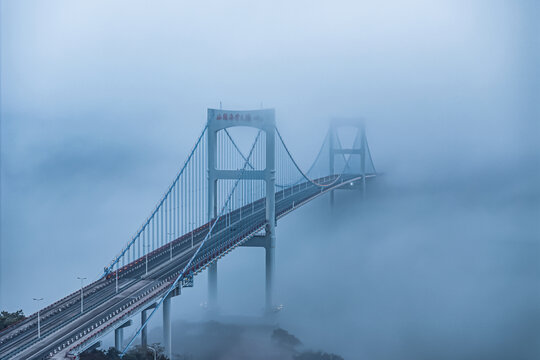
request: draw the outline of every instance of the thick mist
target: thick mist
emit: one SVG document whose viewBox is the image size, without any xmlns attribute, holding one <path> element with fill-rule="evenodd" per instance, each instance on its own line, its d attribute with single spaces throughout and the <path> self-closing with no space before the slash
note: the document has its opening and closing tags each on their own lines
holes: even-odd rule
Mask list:
<svg viewBox="0 0 540 360">
<path fill-rule="evenodd" d="M 540 150 L 538 144 L 540 110 L 538 5 L 533 1 L 489 1 L 289 2 L 205 1 L 196 3 L 125 1 L 27 1 L 5 0 L 0 3 L 1 49 L 0 75 L 1 157 L 0 310 L 36 312 L 32 297 L 44 297 L 47 305 L 79 288 L 78 275 L 94 280 L 141 224 L 173 178 L 205 125 L 206 108 L 256 109 L 262 106 L 276 109 L 276 122 L 289 148 L 305 169 L 313 160 L 333 117 L 364 116 L 374 165 L 383 176 L 368 184 L 367 196 L 347 191 L 338 191 L 333 209 L 325 196 L 278 221 L 276 301 L 284 306 L 278 324 L 302 340 L 307 349 L 330 351 L 349 359 L 534 359 L 540 357 L 540 222 Z M 264 303 L 264 254 L 262 249 L 237 249 L 219 263 L 219 299 L 222 314 L 252 318 L 261 314 Z M 173 300 L 173 313 L 177 320 L 197 323 L 206 319 L 206 273 L 195 278 L 195 286 Z M 151 325 L 155 337 L 160 326 L 159 316 Z"/>
</svg>

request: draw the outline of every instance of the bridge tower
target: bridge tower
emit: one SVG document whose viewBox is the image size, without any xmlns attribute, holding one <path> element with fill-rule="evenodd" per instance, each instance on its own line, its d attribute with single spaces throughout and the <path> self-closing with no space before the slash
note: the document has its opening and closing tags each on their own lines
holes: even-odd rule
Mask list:
<svg viewBox="0 0 540 360">
<path fill-rule="evenodd" d="M 335 164 L 335 156 L 345 156 L 360 155 L 359 171 L 362 176 L 362 194 L 365 195 L 366 185 L 366 141 L 365 126 L 363 120 L 354 118 L 348 119 L 345 118 L 341 119 L 336 119 L 332 120 L 329 131 L 329 170 L 332 175 L 336 173 Z M 340 143 L 336 143 L 338 140 L 338 128 L 347 127 L 356 129 L 356 136 L 351 148 L 342 148 Z M 334 204 L 334 190 L 330 190 L 330 202 L 333 207 Z M 349 164 L 354 166 L 354 161 L 349 160 Z"/>
<path fill-rule="evenodd" d="M 214 219 L 218 214 L 217 202 L 218 180 L 225 179 L 237 179 L 241 177 L 246 180 L 264 181 L 266 185 L 266 221 L 264 241 L 264 246 L 266 253 L 266 274 L 265 303 L 266 311 L 270 312 L 272 308 L 272 301 L 275 259 L 275 125 L 275 109 L 266 109 L 246 111 L 239 111 L 216 109 L 208 109 L 207 117 L 208 155 L 208 221 Z M 265 169 L 261 170 L 254 169 L 236 170 L 217 168 L 217 135 L 219 131 L 235 126 L 241 126 L 257 128 L 264 132 L 266 146 L 265 153 Z M 210 311 L 215 313 L 217 309 L 217 259 L 208 268 L 208 304 Z"/>
</svg>

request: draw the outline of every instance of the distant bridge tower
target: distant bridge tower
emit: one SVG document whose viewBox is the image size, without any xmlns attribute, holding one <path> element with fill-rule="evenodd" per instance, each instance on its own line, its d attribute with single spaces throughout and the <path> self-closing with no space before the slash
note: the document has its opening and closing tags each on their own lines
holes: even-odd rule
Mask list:
<svg viewBox="0 0 540 360">
<path fill-rule="evenodd" d="M 208 117 L 207 121 L 208 131 L 208 221 L 214 219 L 218 214 L 217 202 L 218 180 L 225 179 L 242 179 L 266 182 L 266 221 L 264 245 L 266 252 L 266 290 L 265 299 L 266 311 L 270 312 L 272 308 L 272 299 L 274 275 L 275 251 L 275 122 L 275 114 L 274 109 L 267 109 L 247 111 L 237 111 L 217 109 L 208 109 Z M 217 169 L 217 135 L 219 131 L 236 126 L 252 127 L 262 130 L 265 135 L 265 169 L 240 170 L 222 169 Z M 210 311 L 217 312 L 217 259 L 208 268 L 208 304 Z"/>
<path fill-rule="evenodd" d="M 331 123 L 329 133 L 329 166 L 330 174 L 340 174 L 344 172 L 355 172 L 362 175 L 362 194 L 365 195 L 366 185 L 366 137 L 364 121 L 360 119 L 353 119 L 334 119 Z M 338 128 L 346 127 L 356 129 L 356 134 L 351 148 L 342 148 L 339 142 Z M 336 169 L 336 156 L 343 158 L 342 165 L 348 164 L 348 169 Z M 330 200 L 332 206 L 334 203 L 334 190 L 330 191 Z M 357 159 L 355 155 L 359 155 L 359 163 Z M 347 187 L 342 187 L 342 189 L 351 189 Z M 349 156 L 348 161 L 344 159 Z"/>
</svg>

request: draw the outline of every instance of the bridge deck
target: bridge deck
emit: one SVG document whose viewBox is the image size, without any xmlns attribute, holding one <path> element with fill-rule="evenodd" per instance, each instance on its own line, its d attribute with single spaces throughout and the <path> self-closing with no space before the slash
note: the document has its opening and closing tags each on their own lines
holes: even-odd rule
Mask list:
<svg viewBox="0 0 540 360">
<path fill-rule="evenodd" d="M 95 343 L 103 336 L 123 324 L 130 318 L 160 299 L 180 273 L 208 233 L 210 222 L 193 231 L 186 234 L 148 254 L 148 258 L 142 256 L 118 270 L 118 292 L 116 292 L 116 273 L 112 272 L 105 277 L 84 287 L 84 313 L 80 314 L 80 291 L 73 293 L 42 310 L 40 315 L 41 323 L 41 340 L 37 341 L 37 314 L 33 315 L 0 333 L 0 359 L 43 359 L 52 355 L 56 358 L 63 358 L 71 351 L 79 352 Z M 189 270 L 195 275 L 211 263 L 248 239 L 265 226 L 265 207 L 264 198 L 226 214 L 219 219 L 211 236 L 204 245 Z M 276 192 L 276 218 L 281 218 L 300 205 L 308 202 L 326 192 L 341 187 L 352 186 L 362 177 L 357 175 L 343 175 L 334 183 L 337 177 L 333 176 L 322 179 L 322 183 L 333 184 L 322 188 L 306 182 Z M 367 174 L 366 178 L 376 176 Z"/>
</svg>

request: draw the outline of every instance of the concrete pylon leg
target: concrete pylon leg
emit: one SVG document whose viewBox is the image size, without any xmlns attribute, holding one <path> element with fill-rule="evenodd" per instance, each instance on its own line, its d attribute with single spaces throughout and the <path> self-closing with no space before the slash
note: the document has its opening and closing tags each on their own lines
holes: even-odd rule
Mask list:
<svg viewBox="0 0 540 360">
<path fill-rule="evenodd" d="M 115 329 L 115 348 L 117 351 L 121 351 L 123 350 L 122 346 L 123 340 L 123 327 Z"/>
<path fill-rule="evenodd" d="M 365 197 L 366 193 L 366 179 L 364 174 L 362 177 L 362 197 L 366 198 Z"/>
<path fill-rule="evenodd" d="M 163 302 L 163 340 L 165 355 L 170 358 L 172 353 L 171 332 L 171 296 L 167 296 Z"/>
<path fill-rule="evenodd" d="M 217 260 L 208 267 L 208 307 L 210 311 L 214 313 L 217 312 L 217 283 Z"/>
<path fill-rule="evenodd" d="M 141 332 L 141 346 L 144 348 L 146 348 L 148 344 L 147 339 L 147 327 L 144 327 Z M 147 311 L 145 310 L 144 309 L 141 313 L 141 325 L 145 323 L 147 319 Z"/>
<path fill-rule="evenodd" d="M 270 314 L 272 312 L 273 304 L 273 296 L 274 278 L 275 256 L 275 235 L 272 233 L 268 235 L 267 242 L 265 249 L 266 259 L 265 258 L 266 268 L 265 308 L 267 314 Z"/>
<path fill-rule="evenodd" d="M 333 208 L 334 204 L 334 190 L 331 190 L 330 193 L 330 204 Z"/>
</svg>

